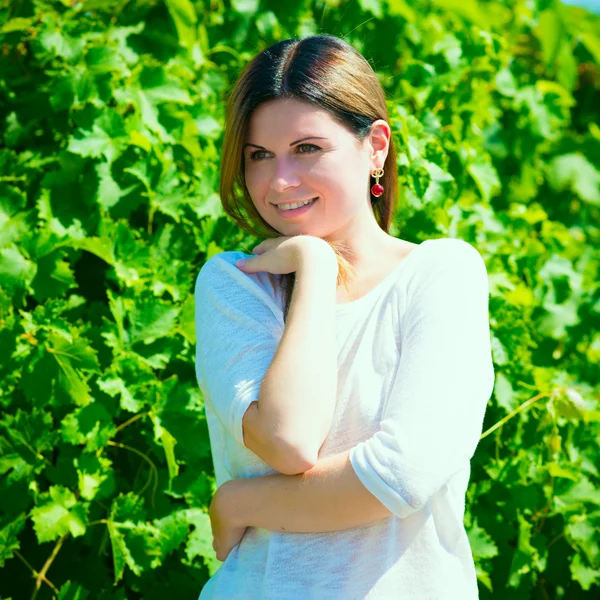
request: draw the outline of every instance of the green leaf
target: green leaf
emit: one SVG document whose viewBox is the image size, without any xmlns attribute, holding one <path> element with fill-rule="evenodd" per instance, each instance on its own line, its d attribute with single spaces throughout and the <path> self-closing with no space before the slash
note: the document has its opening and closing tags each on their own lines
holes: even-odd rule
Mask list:
<svg viewBox="0 0 600 600">
<path fill-rule="evenodd" d="M 31 516 L 39 543 L 55 540 L 69 533 L 76 538 L 85 534 L 87 526 L 87 513 L 88 509 L 86 504 L 78 503 L 73 493 L 67 488 L 58 485 L 49 487 L 49 492 L 41 494 L 37 502 L 37 506 L 31 510 Z"/>
<path fill-rule="evenodd" d="M 381 0 L 358 0 L 358 3 L 362 10 L 366 12 L 370 12 L 372 14 L 377 18 L 381 18 L 383 15 L 383 11 L 381 3 Z"/>
<path fill-rule="evenodd" d="M 25 514 L 21 514 L 19 517 L 0 528 L 0 567 L 4 567 L 6 561 L 13 557 L 13 551 L 20 549 L 20 544 L 18 537 L 24 527 L 27 517 Z"/>
<path fill-rule="evenodd" d="M 186 556 L 190 562 L 196 557 L 202 557 L 211 577 L 219 568 L 223 563 L 216 558 L 216 554 L 212 546 L 213 542 L 212 530 L 209 515 L 201 510 L 197 509 L 188 511 L 188 519 L 195 526 L 189 537 L 186 546 Z"/>
<path fill-rule="evenodd" d="M 561 512 L 575 510 L 582 510 L 584 504 L 588 503 L 600 506 L 600 491 L 597 486 L 593 485 L 585 475 L 582 475 L 579 481 L 566 492 L 561 494 L 557 494 L 554 498 L 554 503 L 557 509 Z"/>
<path fill-rule="evenodd" d="M 75 445 L 85 445 L 85 450 L 89 452 L 97 450 L 104 447 L 109 439 L 111 439 L 116 433 L 116 427 L 112 421 L 111 416 L 101 403 L 97 401 L 92 401 L 91 403 L 68 414 L 62 420 L 60 430 L 63 440 L 67 443 Z"/>
<path fill-rule="evenodd" d="M 36 274 L 31 283 L 35 298 L 38 302 L 42 302 L 47 299 L 64 295 L 71 288 L 76 287 L 75 278 L 70 263 L 65 260 L 65 254 L 59 251 L 55 251 L 38 259 Z"/>
<path fill-rule="evenodd" d="M 570 561 L 570 569 L 573 579 L 579 583 L 584 591 L 590 590 L 592 586 L 600 584 L 600 569 L 595 569 L 585 564 L 579 554 L 575 554 Z"/>
<path fill-rule="evenodd" d="M 97 373 L 100 371 L 95 351 L 90 346 L 87 340 L 79 339 L 72 342 L 57 334 L 52 333 L 47 336 L 49 344 L 46 349 L 58 364 L 58 382 L 61 388 L 78 404 L 82 406 L 90 402 L 91 398 L 86 380 L 80 372 L 80 370 Z"/>
<path fill-rule="evenodd" d="M 50 454 L 55 445 L 58 435 L 54 428 L 54 423 L 51 411 L 38 407 L 33 407 L 27 410 L 17 409 L 14 414 L 6 411 L 0 419 L 0 431 L 9 444 L 10 450 L 0 454 L 0 473 L 7 473 L 11 468 L 14 472 L 9 475 L 10 479 L 14 481 L 31 478 L 44 469 L 47 463 L 44 453 Z M 4 438 L 0 437 L 0 442 Z"/>
<path fill-rule="evenodd" d="M 558 191 L 562 191 L 566 189 L 572 190 L 576 194 L 584 201 L 596 206 L 600 206 L 600 172 L 587 159 L 582 153 L 570 153 L 552 159 L 547 169 L 547 173 L 550 184 Z"/>
<path fill-rule="evenodd" d="M 195 305 L 193 297 L 191 296 L 182 304 L 181 309 L 179 323 L 177 330 L 190 344 L 196 344 L 195 313 Z"/>
<path fill-rule="evenodd" d="M 142 342 L 147 345 L 159 338 L 172 334 L 174 330 L 176 321 L 179 314 L 179 308 L 175 306 L 165 303 L 151 297 L 148 297 L 144 299 L 140 299 L 135 303 L 130 315 L 130 335 L 131 343 Z"/>
<path fill-rule="evenodd" d="M 474 557 L 476 559 L 489 559 L 498 555 L 498 548 L 489 534 L 477 524 L 477 519 L 475 519 L 471 528 L 468 532 L 469 543 Z"/>
<path fill-rule="evenodd" d="M 148 569 L 153 569 L 161 565 L 163 555 L 160 530 L 152 525 L 141 522 L 140 518 L 143 513 L 141 506 L 141 500 L 130 493 L 124 496 L 119 496 L 112 504 L 108 527 L 113 553 L 113 558 L 115 574 L 114 580 L 116 584 L 122 577 L 126 565 L 138 576 Z"/>
<path fill-rule="evenodd" d="M 160 533 L 160 540 L 162 547 L 162 554 L 163 558 L 174 551 L 180 548 L 185 542 L 188 535 L 190 522 L 188 520 L 188 510 L 180 510 L 164 517 L 153 521 L 153 525 Z"/>
<path fill-rule="evenodd" d="M 72 37 L 59 31 L 52 26 L 42 32 L 39 38 L 39 43 L 43 49 L 51 55 L 63 58 L 67 61 L 75 63 L 81 55 L 86 43 L 85 39 L 78 37 Z"/>
<path fill-rule="evenodd" d="M 74 583 L 69 580 L 60 587 L 58 596 L 58 600 L 86 600 L 89 595 L 89 591 L 80 584 L 78 583 Z"/>
<path fill-rule="evenodd" d="M 101 162 L 94 165 L 99 181 L 97 193 L 97 201 L 104 207 L 108 209 L 117 204 L 123 196 L 127 195 L 137 187 L 135 184 L 125 189 L 121 189 L 112 176 L 110 163 Z"/>
<path fill-rule="evenodd" d="M 501 190 L 501 184 L 496 170 L 490 163 L 473 163 L 468 166 L 467 170 L 473 178 L 478 188 L 480 193 L 484 200 L 488 201 Z"/>
<path fill-rule="evenodd" d="M 558 11 L 555 9 L 543 10 L 538 18 L 538 25 L 536 32 L 540 42 L 544 62 L 546 67 L 551 66 L 557 57 L 560 47 L 567 33 L 563 22 Z"/>
<path fill-rule="evenodd" d="M 123 77 L 128 77 L 130 72 L 124 59 L 114 47 L 104 45 L 102 46 L 89 48 L 86 54 L 86 63 L 91 74 L 101 74 L 114 72 Z"/>
<path fill-rule="evenodd" d="M 17 288 L 31 283 L 36 273 L 37 269 L 36 265 L 26 258 L 23 255 L 16 246 L 11 244 L 10 246 L 0 249 L 0 280 L 5 289 Z"/>
<path fill-rule="evenodd" d="M 196 38 L 196 31 L 197 15 L 193 4 L 188 0 L 166 0 L 166 4 L 172 19 L 175 24 L 180 42 L 186 47 L 191 48 Z"/>
<path fill-rule="evenodd" d="M 73 153 L 83 157 L 91 157 L 95 158 L 104 156 L 110 165 L 121 153 L 128 146 L 129 137 L 125 130 L 121 116 L 118 113 L 110 112 L 103 114 L 95 120 L 91 129 L 80 129 L 77 133 L 77 137 L 73 136 L 69 138 L 68 150 Z"/>
<path fill-rule="evenodd" d="M 217 139 L 221 133 L 223 128 L 221 123 L 208 114 L 202 114 L 194 119 L 193 121 L 197 128 L 199 134 L 206 138 L 213 139 Z"/>
<path fill-rule="evenodd" d="M 259 0 L 232 0 L 231 4 L 233 8 L 236 12 L 249 15 L 257 12 L 259 7 Z"/>
<path fill-rule="evenodd" d="M 598 540 L 599 522 L 594 523 L 592 515 L 588 516 L 576 516 L 566 527 L 567 537 L 573 546 L 584 551 L 588 562 L 592 564 L 597 564 L 600 557 L 600 547 Z"/>
<path fill-rule="evenodd" d="M 538 534 L 532 536 L 532 526 L 519 511 L 517 515 L 519 526 L 519 531 L 518 546 L 513 556 L 508 583 L 509 587 L 518 588 L 521 584 L 522 577 L 532 571 L 543 572 L 546 566 L 547 560 L 547 550 L 543 544 L 539 544 L 542 552 L 533 544 L 534 540 L 541 538 Z"/>
<path fill-rule="evenodd" d="M 27 18 L 14 18 L 7 21 L 0 29 L 0 34 L 4 34 L 11 33 L 17 31 L 24 31 L 31 27 L 33 23 L 33 19 Z"/>
<path fill-rule="evenodd" d="M 120 377 L 105 377 L 97 379 L 98 386 L 107 394 L 112 397 L 119 395 L 121 408 L 128 411 L 137 413 L 143 408 L 143 401 L 136 400 L 123 381 Z"/>
<path fill-rule="evenodd" d="M 479 8 L 479 3 L 475 0 L 433 0 L 432 4 L 435 6 L 462 17 L 465 21 L 473 23 L 484 29 L 489 29 L 489 18 Z"/>
<path fill-rule="evenodd" d="M 78 479 L 78 488 L 82 498 L 89 500 L 93 500 L 98 494 L 103 483 L 107 482 L 114 491 L 114 474 L 111 469 L 112 463 L 109 459 L 93 454 L 83 454 L 74 460 L 74 465 L 77 471 Z"/>
<path fill-rule="evenodd" d="M 177 441 L 168 430 L 163 427 L 160 417 L 152 413 L 151 415 L 154 426 L 154 437 L 155 441 L 163 446 L 167 463 L 169 475 L 169 483 L 179 474 L 179 466 L 177 463 L 175 456 L 174 448 Z"/>
</svg>

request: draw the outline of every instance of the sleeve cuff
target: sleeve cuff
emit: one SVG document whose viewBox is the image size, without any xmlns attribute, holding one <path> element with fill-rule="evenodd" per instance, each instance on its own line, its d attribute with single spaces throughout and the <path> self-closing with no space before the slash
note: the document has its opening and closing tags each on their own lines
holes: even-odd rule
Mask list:
<svg viewBox="0 0 600 600">
<path fill-rule="evenodd" d="M 372 494 L 391 512 L 400 518 L 404 518 L 415 512 L 415 511 L 394 489 L 390 487 L 372 467 L 368 459 L 368 443 L 363 441 L 350 450 L 349 459 L 358 478 L 368 491 Z"/>
<path fill-rule="evenodd" d="M 243 417 L 248 408 L 253 401 L 258 401 L 259 393 L 262 381 L 250 383 L 242 392 L 237 395 L 236 399 L 232 403 L 230 429 L 234 438 L 240 446 L 245 447 L 243 436 Z"/>
</svg>

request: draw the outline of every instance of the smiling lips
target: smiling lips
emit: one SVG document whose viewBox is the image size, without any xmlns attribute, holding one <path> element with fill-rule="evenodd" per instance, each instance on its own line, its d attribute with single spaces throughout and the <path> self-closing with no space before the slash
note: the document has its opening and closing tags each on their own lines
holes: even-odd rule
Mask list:
<svg viewBox="0 0 600 600">
<path fill-rule="evenodd" d="M 315 197 L 307 199 L 294 201 L 287 202 L 273 203 L 271 203 L 278 207 L 289 206 L 293 204 L 302 204 L 310 201 L 315 200 L 319 197 Z"/>
<path fill-rule="evenodd" d="M 284 209 L 280 208 L 280 205 L 275 205 L 276 208 L 279 214 L 284 217 L 298 216 L 309 210 L 315 205 L 319 198 L 317 197 L 307 204 L 301 206 L 297 208 L 288 209 Z"/>
</svg>

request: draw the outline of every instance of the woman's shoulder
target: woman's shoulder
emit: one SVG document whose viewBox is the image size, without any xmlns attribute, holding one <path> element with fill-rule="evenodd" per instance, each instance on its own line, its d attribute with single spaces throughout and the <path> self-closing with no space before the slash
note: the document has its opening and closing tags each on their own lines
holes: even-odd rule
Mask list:
<svg viewBox="0 0 600 600">
<path fill-rule="evenodd" d="M 471 263 L 483 263 L 483 259 L 478 249 L 472 244 L 460 238 L 444 237 L 446 238 L 431 238 L 424 241 L 419 244 L 413 244 L 414 247 L 407 250 L 410 253 L 414 252 L 422 254 L 424 260 L 440 268 L 445 268 L 455 266 L 456 268 Z"/>
<path fill-rule="evenodd" d="M 198 274 L 195 287 L 196 294 L 202 289 L 211 289 L 213 294 L 230 296 L 232 292 L 241 297 L 250 297 L 254 299 L 279 304 L 277 284 L 273 276 L 266 272 L 246 273 L 240 270 L 235 263 L 241 258 L 251 257 L 253 255 L 240 251 L 224 251 L 210 257 L 203 265 Z"/>
</svg>

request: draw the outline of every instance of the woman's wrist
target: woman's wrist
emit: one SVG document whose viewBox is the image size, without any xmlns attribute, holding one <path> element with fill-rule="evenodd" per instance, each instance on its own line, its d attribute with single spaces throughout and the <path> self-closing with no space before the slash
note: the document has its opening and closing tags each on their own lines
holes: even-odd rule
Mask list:
<svg viewBox="0 0 600 600">
<path fill-rule="evenodd" d="M 249 526 L 250 518 L 247 511 L 248 505 L 248 501 L 247 492 L 249 479 L 239 478 L 241 479 L 233 479 L 226 482 L 219 487 L 215 496 L 219 505 L 219 511 L 226 517 L 229 522 L 235 526 Z"/>
<path fill-rule="evenodd" d="M 297 264 L 297 273 L 299 274 L 303 272 L 314 268 L 321 272 L 330 269 L 333 275 L 337 277 L 338 269 L 338 262 L 336 254 L 333 248 L 326 241 L 316 237 L 310 236 L 305 236 L 311 238 L 302 245 L 299 254 Z"/>
</svg>

